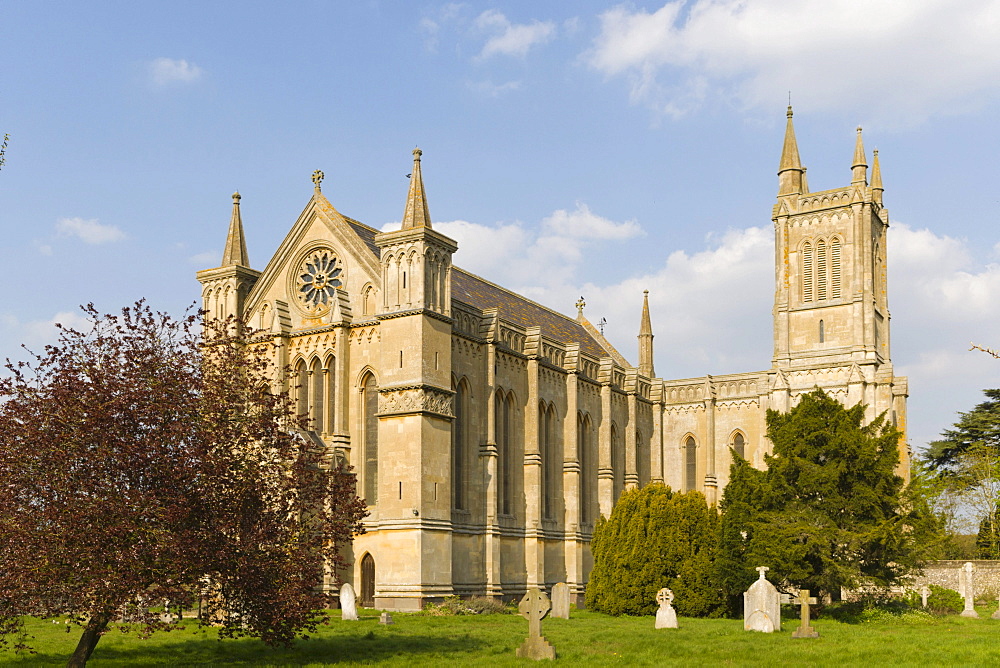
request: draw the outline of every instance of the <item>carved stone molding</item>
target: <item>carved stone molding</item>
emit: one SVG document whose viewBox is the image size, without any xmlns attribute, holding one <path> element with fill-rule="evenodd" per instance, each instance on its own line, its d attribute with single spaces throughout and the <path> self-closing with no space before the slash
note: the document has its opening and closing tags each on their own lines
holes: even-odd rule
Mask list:
<svg viewBox="0 0 1000 668">
<path fill-rule="evenodd" d="M 402 415 L 420 413 L 428 413 L 449 418 L 454 418 L 453 405 L 453 398 L 454 392 L 429 386 L 413 386 L 409 387 L 394 387 L 379 389 L 379 416 Z"/>
</svg>

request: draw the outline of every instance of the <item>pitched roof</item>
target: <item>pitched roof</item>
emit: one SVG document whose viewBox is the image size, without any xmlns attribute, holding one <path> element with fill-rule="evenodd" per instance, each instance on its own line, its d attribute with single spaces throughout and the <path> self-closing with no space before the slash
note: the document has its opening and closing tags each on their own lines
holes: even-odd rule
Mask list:
<svg viewBox="0 0 1000 668">
<path fill-rule="evenodd" d="M 523 327 L 540 326 L 543 334 L 551 339 L 565 343 L 580 342 L 581 350 L 596 357 L 601 357 L 610 354 L 586 330 L 579 322 L 457 267 L 452 268 L 452 297 L 482 310 L 497 307 L 500 317 Z"/>
<path fill-rule="evenodd" d="M 540 326 L 543 335 L 563 343 L 579 342 L 582 351 L 597 357 L 612 355 L 620 364 L 625 359 L 608 344 L 606 348 L 579 322 L 458 267 L 452 267 L 452 297 L 481 310 L 497 308 L 501 318 L 523 327 Z M 379 251 L 374 239 L 379 231 L 346 216 L 344 218 L 359 237 L 371 250 L 375 256 L 379 257 Z"/>
</svg>

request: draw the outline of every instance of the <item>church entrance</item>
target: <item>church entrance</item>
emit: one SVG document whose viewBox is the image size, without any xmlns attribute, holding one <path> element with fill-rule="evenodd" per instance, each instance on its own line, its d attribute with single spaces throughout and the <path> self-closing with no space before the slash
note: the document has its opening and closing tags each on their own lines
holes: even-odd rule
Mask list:
<svg viewBox="0 0 1000 668">
<path fill-rule="evenodd" d="M 364 556 L 361 563 L 361 580 L 360 603 L 361 607 L 374 608 L 375 589 L 375 564 L 373 558 L 370 553 Z"/>
</svg>

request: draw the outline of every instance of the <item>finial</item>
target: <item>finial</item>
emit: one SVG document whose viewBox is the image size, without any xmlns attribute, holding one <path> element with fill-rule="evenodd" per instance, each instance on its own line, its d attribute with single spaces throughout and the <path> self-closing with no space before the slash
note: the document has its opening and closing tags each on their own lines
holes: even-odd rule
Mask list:
<svg viewBox="0 0 1000 668">
<path fill-rule="evenodd" d="M 760 566 L 755 569 L 756 570 L 760 573 L 759 579 L 766 579 L 765 576 L 766 571 L 770 570 L 769 567 L 765 566 Z"/>
<path fill-rule="evenodd" d="M 237 190 L 232 196 L 232 197 L 234 204 L 238 205 L 241 199 L 241 195 Z"/>
<path fill-rule="evenodd" d="M 644 289 L 643 292 L 644 296 L 648 296 L 649 292 L 648 289 Z"/>
<path fill-rule="evenodd" d="M 325 175 L 321 170 L 315 170 L 312 175 L 312 181 L 314 185 L 316 192 L 321 192 L 321 184 L 323 180 Z"/>
<path fill-rule="evenodd" d="M 583 296 L 581 296 L 575 305 L 578 310 L 578 317 L 583 317 L 583 309 L 587 306 Z"/>
<path fill-rule="evenodd" d="M 862 128 L 859 124 L 856 129 L 857 133 L 860 134 L 862 133 Z"/>
<path fill-rule="evenodd" d="M 422 154 L 422 150 L 417 147 L 412 152 L 413 155 L 415 160 L 419 161 L 421 158 Z"/>
</svg>

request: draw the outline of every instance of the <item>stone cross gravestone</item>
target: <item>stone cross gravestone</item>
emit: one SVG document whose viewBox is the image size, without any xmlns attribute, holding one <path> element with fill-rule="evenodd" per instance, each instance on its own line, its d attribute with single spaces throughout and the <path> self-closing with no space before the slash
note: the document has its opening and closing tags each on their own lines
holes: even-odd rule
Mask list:
<svg viewBox="0 0 1000 668">
<path fill-rule="evenodd" d="M 804 589 L 800 590 L 799 596 L 792 602 L 801 606 L 801 620 L 800 625 L 792 634 L 792 638 L 816 638 L 820 635 L 810 625 L 810 610 L 809 606 L 817 603 L 817 598 L 809 596 L 809 590 Z"/>
<path fill-rule="evenodd" d="M 552 587 L 551 600 L 552 606 L 550 616 L 554 618 L 570 619 L 570 594 L 568 585 L 560 582 L 556 584 Z"/>
<path fill-rule="evenodd" d="M 529 621 L 529 636 L 525 641 L 516 651 L 516 656 L 526 658 L 538 660 L 556 658 L 554 647 L 547 642 L 541 634 L 541 620 L 547 615 L 551 608 L 550 601 L 544 592 L 534 587 L 529 589 L 518 605 L 519 613 Z"/>
<path fill-rule="evenodd" d="M 341 586 L 340 593 L 340 602 L 343 620 L 349 620 L 358 621 L 358 617 L 355 592 L 353 586 L 349 583 L 345 583 Z"/>
<path fill-rule="evenodd" d="M 657 593 L 656 600 L 660 606 L 656 614 L 655 625 L 655 629 L 666 628 L 678 628 L 678 623 L 676 613 L 671 604 L 674 599 L 674 595 L 671 590 L 667 588 L 663 588 Z"/>
<path fill-rule="evenodd" d="M 765 573 L 770 569 L 764 565 L 756 568 L 760 574 L 758 579 L 744 594 L 744 629 L 769 633 L 781 630 L 780 611 L 780 596 L 775 586 L 766 579 Z"/>
<path fill-rule="evenodd" d="M 921 586 L 920 593 L 923 608 L 927 608 L 927 601 L 930 594 L 930 589 L 926 584 Z"/>
<path fill-rule="evenodd" d="M 960 592 L 964 598 L 965 607 L 959 616 L 974 618 L 978 618 L 978 614 L 974 608 L 975 591 L 974 582 L 975 566 L 970 562 L 966 562 L 963 566 L 960 572 Z"/>
</svg>

